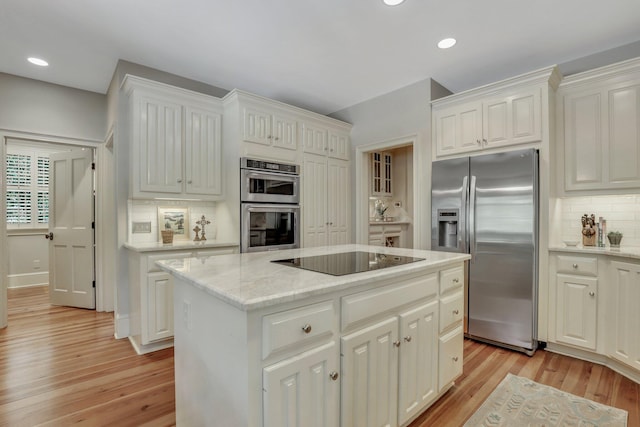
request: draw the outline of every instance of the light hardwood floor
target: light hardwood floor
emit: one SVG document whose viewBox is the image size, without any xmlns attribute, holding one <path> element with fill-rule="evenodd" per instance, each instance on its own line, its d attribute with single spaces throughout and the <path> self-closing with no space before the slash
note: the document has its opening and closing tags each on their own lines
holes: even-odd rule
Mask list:
<svg viewBox="0 0 640 427">
<path fill-rule="evenodd" d="M 66 426 L 70 425 L 93 426 L 175 426 L 173 367 L 173 350 L 169 349 L 142 356 L 136 355 L 128 341 L 113 339 L 113 315 L 106 313 L 50 306 L 45 287 L 9 291 L 9 327 L 0 331 L 0 426 Z M 508 372 L 599 402 L 629 411 L 629 427 L 640 427 L 640 386 L 607 368 L 540 350 L 532 357 L 472 341 L 466 340 L 464 349 L 465 359 L 463 375 L 452 389 L 414 422 L 410 427 L 461 426 L 485 399 Z"/>
</svg>

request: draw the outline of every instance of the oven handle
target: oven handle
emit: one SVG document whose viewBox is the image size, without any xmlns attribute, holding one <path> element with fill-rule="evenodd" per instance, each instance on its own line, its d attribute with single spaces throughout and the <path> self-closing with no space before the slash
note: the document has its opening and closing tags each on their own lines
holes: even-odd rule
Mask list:
<svg viewBox="0 0 640 427">
<path fill-rule="evenodd" d="M 295 212 L 299 211 L 300 207 L 299 205 L 279 205 L 257 204 L 248 206 L 246 203 L 244 209 L 249 212 Z"/>
<path fill-rule="evenodd" d="M 294 175 L 278 173 L 264 172 L 257 172 L 246 170 L 244 172 L 246 178 L 262 179 L 260 178 L 275 178 L 279 180 L 291 182 L 295 182 L 299 180 L 299 175 Z"/>
</svg>

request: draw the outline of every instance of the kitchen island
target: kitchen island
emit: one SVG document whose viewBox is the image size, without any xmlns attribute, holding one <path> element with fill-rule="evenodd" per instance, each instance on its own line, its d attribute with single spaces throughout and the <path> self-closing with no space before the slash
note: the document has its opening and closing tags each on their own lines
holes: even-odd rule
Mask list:
<svg viewBox="0 0 640 427">
<path fill-rule="evenodd" d="M 176 417 L 178 425 L 280 426 L 285 425 L 343 426 L 360 425 L 406 425 L 448 389 L 462 372 L 462 333 L 464 264 L 470 255 L 360 245 L 340 246 L 218 256 L 207 258 L 190 258 L 177 266 L 169 260 L 159 261 L 158 266 L 174 275 L 174 286 Z M 373 268 L 387 257 L 412 257 L 424 259 L 397 266 L 341 276 L 330 275 L 271 262 L 275 260 L 336 254 L 347 254 L 355 251 L 377 253 L 369 258 Z"/>
</svg>

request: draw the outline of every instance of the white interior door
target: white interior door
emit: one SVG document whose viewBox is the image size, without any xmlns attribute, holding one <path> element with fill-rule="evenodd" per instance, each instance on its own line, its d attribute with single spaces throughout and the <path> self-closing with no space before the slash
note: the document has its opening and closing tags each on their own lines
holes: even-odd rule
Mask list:
<svg viewBox="0 0 640 427">
<path fill-rule="evenodd" d="M 69 152 L 55 153 L 50 156 L 49 198 L 50 202 L 49 217 L 49 282 L 50 302 L 55 305 L 61 305 L 92 309 L 95 307 L 94 268 L 94 234 L 92 226 L 94 215 L 92 167 L 93 150 L 85 148 Z"/>
</svg>

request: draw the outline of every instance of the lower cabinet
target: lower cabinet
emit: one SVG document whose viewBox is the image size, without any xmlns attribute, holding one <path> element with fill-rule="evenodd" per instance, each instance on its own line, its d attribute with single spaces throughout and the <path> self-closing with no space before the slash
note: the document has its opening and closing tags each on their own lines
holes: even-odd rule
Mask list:
<svg viewBox="0 0 640 427">
<path fill-rule="evenodd" d="M 463 328 L 460 326 L 450 332 L 440 337 L 439 348 L 439 390 L 443 390 L 448 385 L 452 383 L 456 378 L 462 374 L 463 370 Z"/>
<path fill-rule="evenodd" d="M 393 426 L 405 424 L 437 396 L 437 376 L 438 356 L 437 352 L 438 322 L 438 301 L 435 300 L 350 334 L 342 338 L 342 426 Z"/>
<path fill-rule="evenodd" d="M 556 279 L 556 341 L 591 350 L 596 350 L 597 312 L 597 288 L 598 282 L 597 278 L 557 274 Z"/>
<path fill-rule="evenodd" d="M 340 390 L 338 349 L 334 341 L 317 348 L 289 358 L 269 366 L 263 369 L 263 413 L 264 427 L 298 426 L 321 427 L 333 427 L 339 425 L 339 402 Z"/>
<path fill-rule="evenodd" d="M 172 337 L 174 331 L 173 320 L 173 282 L 172 277 L 169 273 L 161 272 L 157 272 L 148 274 L 146 296 L 146 326 L 141 331 L 143 336 L 142 342 L 146 344 L 153 341 L 161 340 Z"/>
<path fill-rule="evenodd" d="M 640 371 L 640 311 L 637 306 L 640 299 L 640 265 L 618 262 L 612 262 L 613 274 L 611 285 L 611 294 L 609 310 L 610 316 L 607 316 L 608 325 L 607 329 L 612 332 L 608 335 L 608 355 L 617 360 Z"/>
</svg>

